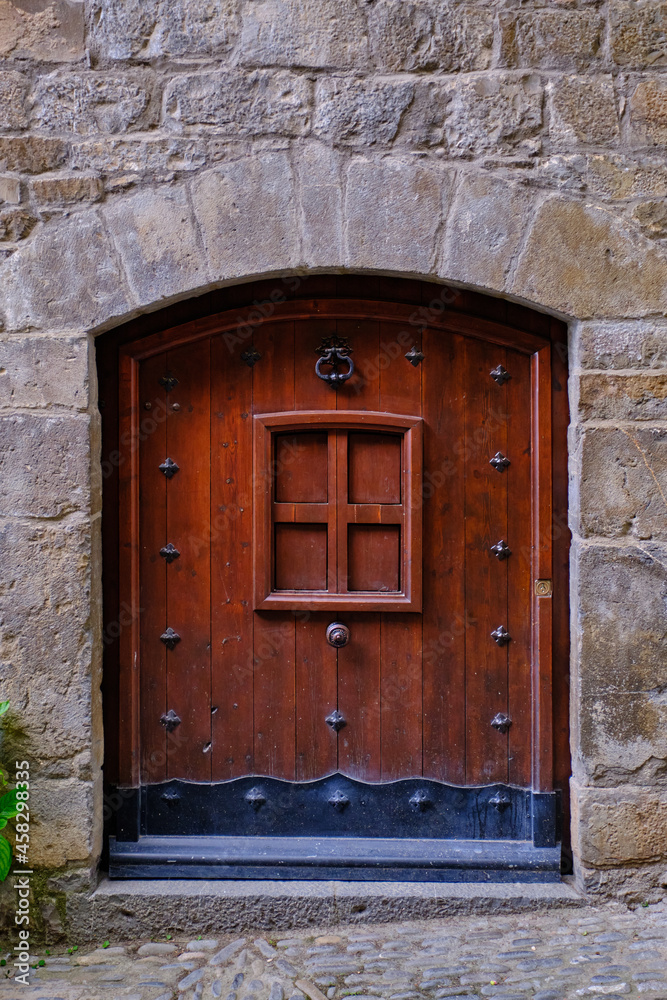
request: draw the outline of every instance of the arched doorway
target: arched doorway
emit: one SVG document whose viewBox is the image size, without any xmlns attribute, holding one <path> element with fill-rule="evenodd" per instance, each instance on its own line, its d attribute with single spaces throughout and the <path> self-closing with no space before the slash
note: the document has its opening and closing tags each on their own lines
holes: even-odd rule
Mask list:
<svg viewBox="0 0 667 1000">
<path fill-rule="evenodd" d="M 107 622 L 127 621 L 109 647 L 106 681 L 107 733 L 117 717 L 118 747 L 108 747 L 109 774 L 124 792 L 109 856 L 116 877 L 253 877 L 467 879 L 557 879 L 560 865 L 560 795 L 566 777 L 567 571 L 564 431 L 567 419 L 563 324 L 508 303 L 425 283 L 354 276 L 319 276 L 247 285 L 134 325 L 106 339 L 99 353 L 109 472 L 105 497 Z"/>
</svg>

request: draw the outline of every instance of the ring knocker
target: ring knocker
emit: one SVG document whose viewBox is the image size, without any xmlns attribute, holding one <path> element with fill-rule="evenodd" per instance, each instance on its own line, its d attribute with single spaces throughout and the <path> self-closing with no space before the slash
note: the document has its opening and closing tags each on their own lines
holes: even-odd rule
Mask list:
<svg viewBox="0 0 667 1000">
<path fill-rule="evenodd" d="M 352 352 L 346 340 L 333 337 L 324 339 L 317 351 L 320 355 L 316 364 L 316 375 L 334 388 L 337 388 L 350 378 L 354 371 L 354 364 L 350 356 Z M 332 370 L 324 374 L 321 370 L 322 365 L 329 366 Z M 339 367 L 344 364 L 348 366 L 346 371 L 340 371 Z"/>
</svg>

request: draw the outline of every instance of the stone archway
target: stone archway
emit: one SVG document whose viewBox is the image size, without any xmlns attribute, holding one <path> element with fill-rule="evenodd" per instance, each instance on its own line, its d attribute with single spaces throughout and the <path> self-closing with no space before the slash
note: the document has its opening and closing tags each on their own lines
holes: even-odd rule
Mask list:
<svg viewBox="0 0 667 1000">
<path fill-rule="evenodd" d="M 0 297 L 7 348 L 26 367 L 36 357 L 53 371 L 54 388 L 48 413 L 36 416 L 30 387 L 11 397 L 7 428 L 11 438 L 5 507 L 12 543 L 34 575 L 38 561 L 45 583 L 39 592 L 14 591 L 19 620 L 43 611 L 39 626 L 24 635 L 14 661 L 28 673 L 49 647 L 52 660 L 68 668 L 66 685 L 49 673 L 66 706 L 67 726 L 52 735 L 51 760 L 62 760 L 65 746 L 72 765 L 58 768 L 40 791 L 42 816 L 54 812 L 64 793 L 70 796 L 70 810 L 36 838 L 37 861 L 52 867 L 72 862 L 85 866 L 98 856 L 101 836 L 99 672 L 99 448 L 95 393 L 89 376 L 93 336 L 135 316 L 211 289 L 257 277 L 313 271 L 362 271 L 451 282 L 530 304 L 571 321 L 573 620 L 576 624 L 572 671 L 574 841 L 580 879 L 593 888 L 626 885 L 631 892 L 652 884 L 663 862 L 656 860 L 655 845 L 664 841 L 667 803 L 660 767 L 667 755 L 660 673 L 661 588 L 665 588 L 664 528 L 656 511 L 665 498 L 655 473 L 664 451 L 664 431 L 651 425 L 664 418 L 665 331 L 661 325 L 667 284 L 667 262 L 662 252 L 609 211 L 560 195 L 549 195 L 477 172 L 380 153 L 344 156 L 316 142 L 302 143 L 297 160 L 282 150 L 230 160 L 185 182 L 112 197 L 102 206 L 50 221 L 3 264 Z M 54 574 L 62 580 L 61 607 L 72 611 L 63 627 L 44 610 L 53 602 Z M 41 716 L 56 705 L 46 689 L 35 706 Z"/>
</svg>

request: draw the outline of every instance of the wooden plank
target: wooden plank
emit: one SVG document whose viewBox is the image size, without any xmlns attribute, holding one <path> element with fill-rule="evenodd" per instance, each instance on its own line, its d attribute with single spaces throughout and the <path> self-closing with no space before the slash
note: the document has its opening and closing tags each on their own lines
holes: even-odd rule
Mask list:
<svg viewBox="0 0 667 1000">
<path fill-rule="evenodd" d="M 355 367 L 352 377 L 336 391 L 338 410 L 370 410 L 377 411 L 379 407 L 380 381 L 379 356 L 379 324 L 376 320 L 362 319 L 342 319 L 337 321 L 337 333 L 340 338 L 346 338 L 349 342 Z"/>
<path fill-rule="evenodd" d="M 488 373 L 499 364 L 506 366 L 505 349 L 467 339 L 465 358 L 466 398 L 465 481 L 466 691 L 466 781 L 473 784 L 508 780 L 508 736 L 491 727 L 491 721 L 498 712 L 508 713 L 507 665 L 508 659 L 507 647 L 498 645 L 490 635 L 498 626 L 507 629 L 507 561 L 499 562 L 489 549 L 507 534 L 507 486 L 512 467 L 500 473 L 489 462 L 498 451 L 513 461 L 517 456 L 507 454 L 506 387 L 498 385 Z"/>
<path fill-rule="evenodd" d="M 465 527 L 464 516 L 465 388 L 464 384 L 465 340 L 427 328 L 424 332 L 422 349 L 427 357 L 422 366 L 424 433 L 423 515 L 423 669 L 424 777 L 461 784 L 465 782 L 466 727 L 465 711 L 466 685 Z"/>
<path fill-rule="evenodd" d="M 313 317 L 296 321 L 294 326 L 295 332 L 294 365 L 296 393 L 294 408 L 301 410 L 316 409 L 321 410 L 336 409 L 337 391 L 316 375 L 315 369 L 318 358 L 317 348 L 325 338 L 330 338 L 336 334 L 336 319 Z"/>
<path fill-rule="evenodd" d="M 338 762 L 337 733 L 324 721 L 337 707 L 337 651 L 325 640 L 326 629 L 332 619 L 331 612 L 299 612 L 296 621 L 296 780 L 303 781 L 312 780 L 336 771 Z"/>
<path fill-rule="evenodd" d="M 547 346 L 533 356 L 533 418 L 532 422 L 533 480 L 533 574 L 535 579 L 553 580 L 551 404 L 551 347 Z M 553 780 L 553 708 L 552 685 L 553 602 L 551 596 L 539 596 L 533 592 L 533 788 L 538 791 L 550 791 Z"/>
<path fill-rule="evenodd" d="M 341 619 L 348 625 L 351 634 L 348 645 L 338 650 L 338 707 L 348 723 L 339 734 L 339 749 L 338 753 L 339 769 L 342 773 L 367 781 L 377 781 L 381 779 L 380 654 L 380 615 L 369 613 L 346 613 Z"/>
<path fill-rule="evenodd" d="M 119 661 L 118 684 L 119 707 L 118 724 L 118 773 L 121 786 L 134 787 L 139 785 L 141 776 L 140 739 L 140 685 L 139 656 L 141 604 L 139 562 L 139 469 L 138 411 L 139 377 L 138 366 L 130 355 L 123 351 L 120 358 L 119 389 L 120 444 L 119 451 L 119 580 L 122 591 L 130 600 L 130 623 L 119 635 Z"/>
<path fill-rule="evenodd" d="M 221 336 L 211 340 L 211 534 L 212 754 L 212 781 L 226 780 L 253 772 L 253 682 L 252 451 L 252 370 L 239 358 L 243 347 L 236 345 L 231 352 Z"/>
<path fill-rule="evenodd" d="M 166 731 L 159 719 L 167 710 L 166 648 L 159 638 L 167 626 L 167 574 L 170 568 L 158 552 L 167 542 L 167 480 L 158 468 L 166 456 L 166 392 L 159 382 L 167 367 L 166 353 L 141 363 L 139 377 L 138 424 L 141 437 L 139 471 L 139 559 L 141 620 L 139 653 L 140 669 L 142 783 L 163 782 L 167 776 L 166 761 Z"/>
<path fill-rule="evenodd" d="M 384 614 L 381 619 L 381 676 L 380 680 L 381 716 L 381 780 L 386 781 L 421 775 L 423 767 L 422 732 L 422 637 L 421 616 L 414 614 Z"/>
<path fill-rule="evenodd" d="M 509 732 L 509 782 L 522 787 L 530 787 L 532 775 L 532 736 L 531 732 L 532 702 L 532 634 L 529 610 L 532 601 L 531 414 L 532 405 L 531 362 L 527 356 L 518 352 L 507 351 L 506 366 L 512 377 L 506 384 L 507 434 L 507 448 L 512 460 L 507 479 L 508 493 L 508 522 L 506 540 L 512 554 L 507 560 L 508 608 L 507 627 L 512 637 L 508 650 L 508 680 L 509 688 L 508 713 L 512 723 Z"/>
<path fill-rule="evenodd" d="M 167 569 L 167 625 L 181 636 L 181 641 L 167 653 L 167 704 L 182 720 L 173 735 L 178 744 L 169 749 L 167 776 L 207 782 L 211 779 L 211 671 L 210 542 L 210 341 L 201 342 L 168 352 L 167 369 L 178 378 L 178 383 L 167 396 L 167 453 L 180 469 L 167 483 L 167 538 L 181 553 Z"/>
<path fill-rule="evenodd" d="M 296 772 L 295 703 L 295 620 L 292 612 L 254 612 L 254 760 L 256 773 L 269 775 L 294 781 Z M 255 332 L 253 344 L 262 357 L 253 368 L 253 414 L 295 409 L 294 377 L 294 323 L 266 323 Z"/>
</svg>

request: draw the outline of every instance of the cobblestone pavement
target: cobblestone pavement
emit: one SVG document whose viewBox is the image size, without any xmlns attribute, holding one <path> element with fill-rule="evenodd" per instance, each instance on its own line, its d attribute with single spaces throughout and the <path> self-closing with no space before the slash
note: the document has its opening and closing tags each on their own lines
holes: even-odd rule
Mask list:
<svg viewBox="0 0 667 1000">
<path fill-rule="evenodd" d="M 630 910 L 617 904 L 574 910 L 445 918 L 429 921 L 350 926 L 237 936 L 221 935 L 213 939 L 110 942 L 107 947 L 77 949 L 69 955 L 64 947 L 35 955 L 46 963 L 32 972 L 30 987 L 0 979 L 1 1000 L 243 1000 L 329 1000 L 349 997 L 394 1000 L 487 1000 L 575 1000 L 598 995 L 608 1000 L 630 997 L 667 1000 L 667 907 L 666 903 Z M 1 971 L 10 976 L 10 959 Z"/>
</svg>

